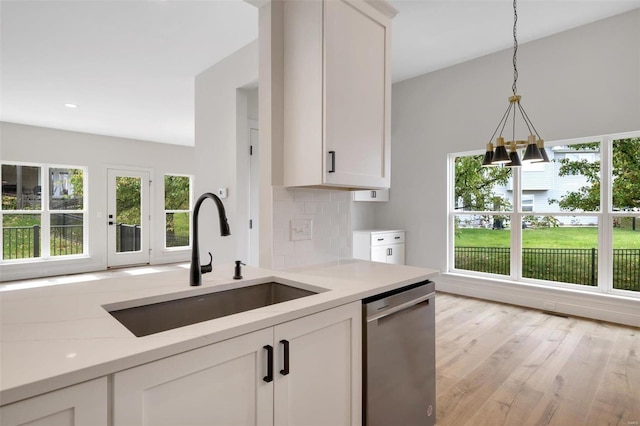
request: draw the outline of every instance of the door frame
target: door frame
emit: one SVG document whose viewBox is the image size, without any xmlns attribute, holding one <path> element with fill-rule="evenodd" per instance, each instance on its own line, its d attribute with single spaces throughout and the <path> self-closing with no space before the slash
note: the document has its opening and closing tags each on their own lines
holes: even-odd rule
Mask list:
<svg viewBox="0 0 640 426">
<path fill-rule="evenodd" d="M 248 243 L 248 253 L 247 263 L 253 266 L 259 266 L 259 215 L 260 171 L 259 162 L 260 156 L 259 125 L 257 121 L 253 120 L 248 120 L 248 142 L 249 146 L 253 146 L 252 155 L 249 156 L 249 172 L 248 214 L 252 224 L 249 230 Z M 251 136 L 254 130 L 258 139 L 255 144 L 252 144 Z"/>
<path fill-rule="evenodd" d="M 152 185 L 153 170 L 148 168 L 135 168 L 123 166 L 106 166 L 106 205 L 105 226 L 106 234 L 107 268 L 114 268 L 145 264 L 150 264 L 151 258 L 151 251 L 153 236 L 152 227 L 152 214 L 153 196 Z M 141 177 L 143 181 L 141 183 L 141 196 L 142 200 L 141 211 L 141 221 L 142 228 L 140 246 L 140 251 L 115 253 L 115 224 L 113 234 L 111 231 L 112 226 L 109 225 L 109 214 L 115 214 L 115 205 L 111 204 L 112 196 L 115 197 L 115 185 L 111 187 L 111 180 L 117 176 L 122 176 Z M 147 183 L 144 184 L 145 179 Z"/>
</svg>

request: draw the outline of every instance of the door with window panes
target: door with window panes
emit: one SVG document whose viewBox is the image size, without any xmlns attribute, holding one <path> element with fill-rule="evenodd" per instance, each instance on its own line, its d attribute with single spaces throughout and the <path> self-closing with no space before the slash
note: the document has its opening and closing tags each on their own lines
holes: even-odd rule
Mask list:
<svg viewBox="0 0 640 426">
<path fill-rule="evenodd" d="M 114 267 L 149 263 L 150 255 L 150 227 L 149 188 L 150 184 L 149 172 L 138 170 L 124 170 L 108 169 L 108 208 L 107 215 L 108 245 L 108 267 Z"/>
</svg>

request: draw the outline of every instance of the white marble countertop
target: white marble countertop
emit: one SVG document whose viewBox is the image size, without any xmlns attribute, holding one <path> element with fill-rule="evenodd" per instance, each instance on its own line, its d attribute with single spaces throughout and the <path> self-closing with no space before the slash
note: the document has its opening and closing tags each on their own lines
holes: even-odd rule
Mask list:
<svg viewBox="0 0 640 426">
<path fill-rule="evenodd" d="M 215 266 L 214 272 L 203 276 L 203 286 L 190 288 L 188 269 L 21 290 L 0 292 L 0 406 L 77 383 L 106 375 L 148 362 L 223 340 L 344 304 L 436 276 L 438 271 L 420 268 L 351 260 L 315 266 L 276 271 L 244 267 L 242 280 L 233 280 L 233 265 Z M 146 303 L 201 294 L 273 280 L 290 280 L 308 286 L 321 287 L 329 291 L 302 298 L 142 337 L 136 337 L 105 310 L 102 305 L 138 306 L 128 301 L 144 298 Z"/>
</svg>

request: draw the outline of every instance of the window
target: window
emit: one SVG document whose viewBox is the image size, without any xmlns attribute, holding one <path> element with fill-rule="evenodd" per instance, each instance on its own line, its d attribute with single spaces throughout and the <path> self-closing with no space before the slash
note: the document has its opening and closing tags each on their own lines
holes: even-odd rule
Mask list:
<svg viewBox="0 0 640 426">
<path fill-rule="evenodd" d="M 191 199 L 191 177 L 179 175 L 164 175 L 164 199 L 165 221 L 165 248 L 190 247 Z"/>
<path fill-rule="evenodd" d="M 534 211 L 535 199 L 534 195 L 528 194 L 523 194 L 522 197 L 522 211 L 525 212 L 532 212 Z"/>
<path fill-rule="evenodd" d="M 450 208 L 450 229 L 452 245 L 449 249 L 449 269 L 456 272 L 485 275 L 494 274 L 507 279 L 600 292 L 640 295 L 640 132 L 619 137 L 614 135 L 564 143 L 546 144 L 551 163 L 513 170 L 501 167 L 481 168 L 482 155 L 451 155 L 452 187 L 452 204 Z M 494 204 L 485 200 L 502 200 Z"/>
<path fill-rule="evenodd" d="M 45 259 L 63 256 L 85 255 L 86 216 L 85 205 L 85 169 L 81 167 L 2 163 L 1 171 L 2 183 L 2 261 L 37 258 Z"/>
</svg>

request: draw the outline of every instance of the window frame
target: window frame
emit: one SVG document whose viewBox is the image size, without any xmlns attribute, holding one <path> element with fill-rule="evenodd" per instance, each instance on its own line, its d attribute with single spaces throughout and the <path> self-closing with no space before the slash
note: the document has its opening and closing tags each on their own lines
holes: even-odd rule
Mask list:
<svg viewBox="0 0 640 426">
<path fill-rule="evenodd" d="M 173 251 L 190 250 L 192 246 L 193 236 L 192 222 L 193 212 L 193 185 L 194 179 L 193 175 L 178 173 L 164 173 L 162 180 L 162 188 L 163 217 L 162 221 L 163 225 L 162 229 L 163 241 L 163 250 L 168 251 Z M 166 192 L 165 179 L 167 176 L 186 177 L 189 179 L 189 210 L 184 210 L 166 209 Z M 167 222 L 167 213 L 189 213 L 189 244 L 185 246 L 167 247 L 167 236 L 166 232 Z"/>
<path fill-rule="evenodd" d="M 553 288 L 563 288 L 586 293 L 597 293 L 636 298 L 640 298 L 640 292 L 613 288 L 613 222 L 616 217 L 635 217 L 640 220 L 640 211 L 613 211 L 612 195 L 613 169 L 612 159 L 613 155 L 613 142 L 620 139 L 640 138 L 640 131 L 549 142 L 544 142 L 547 149 L 558 146 L 592 142 L 600 142 L 600 205 L 598 211 L 573 212 L 562 211 L 558 206 L 558 212 L 536 212 L 534 199 L 533 211 L 524 211 L 522 204 L 523 195 L 522 184 L 522 169 L 518 168 L 512 173 L 513 195 L 513 212 L 485 211 L 461 211 L 455 209 L 455 158 L 460 156 L 483 155 L 483 150 L 449 153 L 447 159 L 448 184 L 447 199 L 448 226 L 447 231 L 447 272 L 473 277 L 491 278 L 518 284 L 533 284 Z M 584 285 L 522 277 L 522 226 L 511 226 L 510 231 L 510 275 L 502 275 L 455 268 L 455 217 L 474 214 L 481 215 L 498 214 L 508 216 L 511 224 L 521 224 L 524 217 L 541 215 L 559 217 L 596 217 L 598 222 L 598 234 L 597 285 L 592 287 Z"/>
<path fill-rule="evenodd" d="M 0 233 L 0 246 L 2 247 L 0 257 L 0 264 L 8 264 L 31 263 L 75 259 L 89 257 L 89 239 L 88 186 L 88 166 L 12 161 L 4 161 L 0 162 L 0 180 L 2 176 L 2 166 L 38 167 L 40 171 L 40 210 L 5 210 L 0 207 L 0 223 L 4 230 L 4 216 L 14 214 L 35 214 L 40 215 L 40 226 L 41 230 L 40 243 L 40 256 L 14 259 L 4 259 L 4 232 Z M 83 173 L 83 204 L 81 210 L 65 210 L 51 209 L 50 203 L 51 199 L 49 176 L 51 169 L 80 169 Z M 82 228 L 83 238 L 82 253 L 63 255 L 51 255 L 51 216 L 57 214 L 63 214 L 73 212 L 82 214 L 83 220 Z"/>
</svg>

